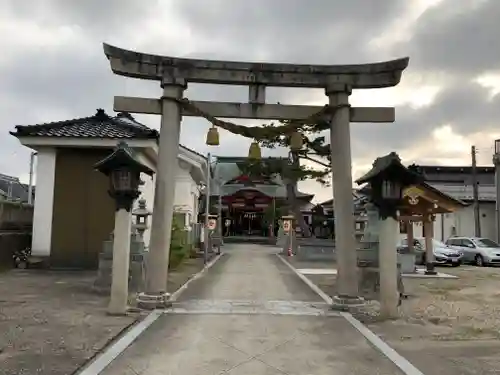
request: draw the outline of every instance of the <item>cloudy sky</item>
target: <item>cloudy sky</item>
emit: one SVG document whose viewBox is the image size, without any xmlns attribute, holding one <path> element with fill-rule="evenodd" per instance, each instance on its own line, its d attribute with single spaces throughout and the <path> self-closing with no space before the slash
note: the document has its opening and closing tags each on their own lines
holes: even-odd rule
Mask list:
<svg viewBox="0 0 500 375">
<path fill-rule="evenodd" d="M 497 44 L 500 27 L 500 0 L 240 0 L 87 0 L 83 1 L 55 0 L 1 0 L 0 5 L 0 46 L 4 56 L 0 58 L 0 130 L 4 136 L 0 140 L 0 172 L 27 178 L 29 151 L 7 132 L 17 124 L 31 124 L 93 115 L 97 107 L 112 113 L 113 95 L 157 97 L 162 93 L 157 82 L 144 82 L 113 75 L 102 51 L 102 41 L 124 48 L 163 55 L 217 59 L 323 64 L 361 63 L 379 61 L 409 56 L 410 63 L 399 86 L 391 89 L 355 91 L 350 102 L 357 106 L 396 106 L 396 122 L 391 124 L 352 124 L 353 173 L 356 177 L 367 170 L 374 158 L 391 151 L 397 151 L 405 161 L 424 164 L 465 165 L 470 164 L 470 145 L 477 145 L 479 164 L 490 165 L 493 140 L 500 135 L 500 49 Z M 243 88 L 192 84 L 185 95 L 192 100 L 246 101 L 248 92 Z M 327 99 L 321 90 L 280 89 L 268 89 L 268 101 L 297 104 L 325 104 Z M 204 135 L 209 125 L 203 120 L 189 118 L 183 121 L 181 143 L 205 154 Z M 249 141 L 221 131 L 221 147 L 211 150 L 214 154 L 245 156 Z M 306 181 L 300 188 L 315 193 L 318 201 L 330 198 L 331 190 Z M 159 116 L 137 115 L 138 119 L 151 127 L 159 128 Z"/>
</svg>

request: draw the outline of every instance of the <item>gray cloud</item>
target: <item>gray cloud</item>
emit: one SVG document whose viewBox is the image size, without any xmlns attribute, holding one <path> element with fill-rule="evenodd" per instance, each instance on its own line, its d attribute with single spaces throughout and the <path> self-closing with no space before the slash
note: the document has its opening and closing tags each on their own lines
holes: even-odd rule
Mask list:
<svg viewBox="0 0 500 375">
<path fill-rule="evenodd" d="M 421 76 L 444 87 L 429 107 L 415 109 L 405 106 L 397 107 L 397 121 L 393 124 L 352 124 L 352 138 L 354 158 L 365 158 L 393 150 L 401 151 L 426 138 L 435 127 L 447 123 L 464 135 L 480 130 L 493 129 L 500 114 L 499 96 L 489 101 L 487 90 L 470 81 L 470 77 L 499 69 L 500 55 L 492 39 L 500 31 L 496 21 L 500 15 L 500 2 L 492 0 L 477 2 L 473 8 L 464 0 L 445 0 L 424 13 L 417 22 L 410 39 L 387 51 L 371 51 L 367 43 L 381 34 L 409 9 L 409 2 L 398 1 L 340 0 L 281 1 L 277 0 L 231 1 L 214 0 L 210 2 L 199 0 L 187 0 L 171 3 L 171 14 L 186 28 L 174 31 L 165 20 L 165 35 L 169 35 L 169 46 L 164 44 L 157 34 L 152 40 L 143 35 L 146 45 L 129 45 L 130 32 L 144 32 L 137 26 L 157 17 L 159 7 L 166 6 L 162 1 L 148 2 L 148 7 L 138 1 L 126 0 L 69 2 L 61 0 L 27 2 L 13 1 L 1 2 L 0 11 L 12 21 L 17 19 L 37 23 L 39 27 L 59 25 L 73 26 L 79 34 L 78 42 L 40 48 L 28 48 L 20 54 L 0 63 L 0 129 L 4 134 L 16 124 L 27 124 L 91 115 L 99 106 L 111 112 L 113 95 L 125 95 L 157 97 L 162 93 L 157 82 L 146 82 L 114 76 L 102 51 L 101 42 L 110 41 L 123 48 L 148 48 L 148 52 L 173 54 L 172 35 L 187 31 L 194 44 L 184 49 L 193 57 L 240 60 L 259 60 L 330 64 L 367 62 L 411 55 L 409 73 Z M 200 100 L 245 101 L 248 93 L 241 87 L 191 85 L 186 94 L 189 98 Z M 9 136 L 1 140 L 0 157 L 9 159 L 14 152 L 20 156 L 0 165 L 0 172 L 16 174 L 25 173 L 28 151 L 18 146 L 17 141 Z M 205 121 L 190 118 L 184 120 L 181 140 L 188 146 L 204 153 L 210 149 L 203 142 L 208 125 Z M 221 147 L 209 151 L 222 155 L 246 155 L 250 141 L 221 131 Z M 270 88 L 268 102 L 302 102 L 313 92 Z M 151 127 L 158 127 L 160 118 L 153 116 L 136 116 Z M 275 155 L 283 150 L 272 150 L 265 153 Z M 446 80 L 438 74 L 445 71 Z"/>
<path fill-rule="evenodd" d="M 234 1 L 230 2 L 219 0 L 211 1 L 210 6 L 203 0 L 181 1 L 177 6 L 178 15 L 191 26 L 190 31 L 193 36 L 207 41 L 209 47 L 218 49 L 218 58 L 224 58 L 249 59 L 263 59 L 300 63 L 336 64 L 341 63 L 359 63 L 367 61 L 370 57 L 365 54 L 364 44 L 375 35 L 382 31 L 388 23 L 406 9 L 408 3 L 394 0 L 374 1 L 359 0 L 339 1 L 311 0 L 306 3 L 301 0 L 290 0 L 285 3 L 279 0 Z"/>
<path fill-rule="evenodd" d="M 498 45 L 500 10 L 500 2 L 496 0 L 473 1 L 469 0 L 443 0 L 440 4 L 425 11 L 418 21 L 413 35 L 409 41 L 395 47 L 395 51 L 408 51 L 412 57 L 412 64 L 419 69 L 444 71 L 462 75 L 476 75 L 486 71 L 500 71 L 500 49 Z"/>
<path fill-rule="evenodd" d="M 12 17 L 31 21 L 47 25 L 71 25 L 80 27 L 87 35 L 96 35 L 100 37 L 123 33 L 124 30 L 134 27 L 137 21 L 154 14 L 155 10 L 158 5 L 158 1 L 154 0 L 148 0 L 148 6 L 145 6 L 142 2 L 134 0 L 108 0 L 104 1 L 98 0 L 73 1 L 57 0 L 38 0 L 33 2 L 9 0 L 5 3 L 6 12 L 10 13 Z"/>
<path fill-rule="evenodd" d="M 365 153 L 369 150 L 381 150 L 390 151 L 404 149 L 410 147 L 421 140 L 429 137 L 434 129 L 444 125 L 450 125 L 456 133 L 465 135 L 481 131 L 493 130 L 498 127 L 498 119 L 500 115 L 500 94 L 491 98 L 488 90 L 475 83 L 470 83 L 457 81 L 455 84 L 448 86 L 439 93 L 431 105 L 422 109 L 414 109 L 407 106 L 397 108 L 396 115 L 396 122 L 391 124 L 352 124 L 353 146 L 354 152 Z"/>
</svg>

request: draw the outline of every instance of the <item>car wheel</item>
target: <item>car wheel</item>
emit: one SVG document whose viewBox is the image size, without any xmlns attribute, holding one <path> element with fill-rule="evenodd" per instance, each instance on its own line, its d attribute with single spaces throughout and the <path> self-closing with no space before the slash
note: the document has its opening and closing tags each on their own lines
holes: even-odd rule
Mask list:
<svg viewBox="0 0 500 375">
<path fill-rule="evenodd" d="M 481 267 L 485 265 L 484 262 L 484 261 L 483 257 L 479 254 L 478 253 L 475 257 L 475 265 Z"/>
</svg>

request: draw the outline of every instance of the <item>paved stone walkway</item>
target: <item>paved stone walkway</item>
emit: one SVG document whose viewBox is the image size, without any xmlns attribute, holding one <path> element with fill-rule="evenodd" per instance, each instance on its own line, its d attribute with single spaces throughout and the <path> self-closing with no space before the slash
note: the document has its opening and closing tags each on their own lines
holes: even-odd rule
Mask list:
<svg viewBox="0 0 500 375">
<path fill-rule="evenodd" d="M 105 375 L 157 375 L 161 374 L 198 375 L 226 374 L 237 375 L 271 375 L 278 374 L 323 375 L 374 375 L 378 374 L 391 375 L 402 374 L 399 369 L 369 344 L 344 318 L 333 312 L 287 267 L 275 256 L 270 248 L 252 245 L 229 245 L 224 248 L 226 255 L 203 277 L 197 280 L 185 291 L 180 300 L 145 331 L 132 345 L 104 370 Z"/>
</svg>

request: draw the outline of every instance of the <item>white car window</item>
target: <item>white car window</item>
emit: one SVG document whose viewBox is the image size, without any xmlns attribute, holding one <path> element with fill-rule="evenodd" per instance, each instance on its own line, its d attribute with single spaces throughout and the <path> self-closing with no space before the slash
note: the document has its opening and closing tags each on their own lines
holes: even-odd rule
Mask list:
<svg viewBox="0 0 500 375">
<path fill-rule="evenodd" d="M 462 246 L 469 247 L 475 247 L 472 241 L 471 241 L 467 239 L 463 239 L 462 242 Z"/>
<path fill-rule="evenodd" d="M 476 239 L 475 242 L 478 247 L 497 248 L 499 248 L 500 246 L 495 242 L 487 238 L 479 238 L 481 239 Z"/>
<path fill-rule="evenodd" d="M 444 243 L 438 240 L 434 239 L 433 240 L 433 246 L 436 247 L 446 247 L 448 246 Z"/>
</svg>

